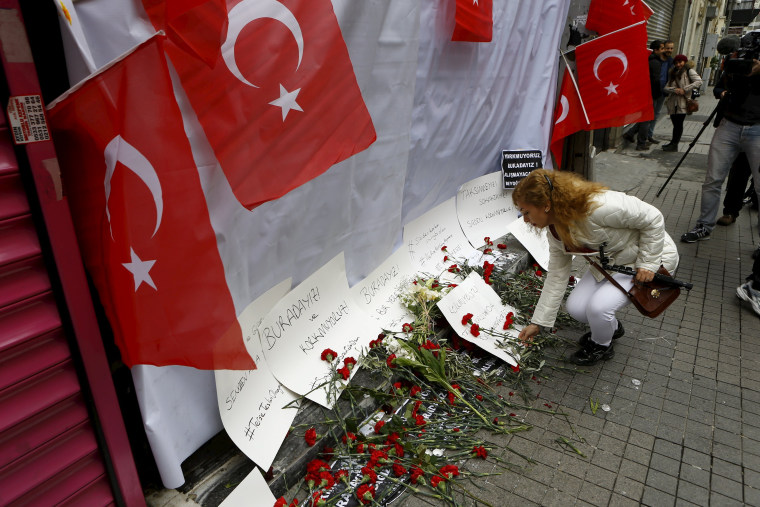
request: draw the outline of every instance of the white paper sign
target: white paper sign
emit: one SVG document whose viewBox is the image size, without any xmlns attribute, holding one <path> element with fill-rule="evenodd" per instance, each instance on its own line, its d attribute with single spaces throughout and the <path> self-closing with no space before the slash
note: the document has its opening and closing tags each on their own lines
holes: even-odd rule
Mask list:
<svg viewBox="0 0 760 507">
<path fill-rule="evenodd" d="M 329 348 L 338 353 L 338 365 L 342 366 L 344 357 L 352 357 L 359 361 L 361 352 L 383 330 L 356 303 L 350 293 L 346 277 L 344 256 L 342 252 L 313 274 L 281 300 L 267 315 L 259 327 L 258 332 L 267 362 L 274 376 L 287 387 L 315 402 L 328 408 L 333 406 L 343 387 L 341 382 L 326 382 L 334 380 L 330 364 L 321 359 L 322 352 Z M 357 371 L 359 364 L 351 372 L 351 376 Z"/>
<path fill-rule="evenodd" d="M 512 189 L 506 190 L 502 189 L 501 172 L 493 172 L 470 181 L 461 186 L 456 196 L 456 208 L 459 221 L 462 229 L 467 238 L 474 247 L 479 248 L 485 245 L 484 237 L 489 237 L 493 239 L 507 235 L 509 223 L 519 214 L 512 201 Z"/>
<path fill-rule="evenodd" d="M 513 366 L 517 364 L 518 356 L 498 346 L 497 342 L 503 342 L 504 338 L 492 336 L 485 330 L 491 330 L 497 333 L 504 334 L 503 324 L 507 314 L 514 310 L 502 304 L 498 295 L 476 272 L 471 272 L 465 280 L 452 290 L 438 302 L 438 306 L 449 323 L 458 335 Z M 480 325 L 480 332 L 478 336 L 474 336 L 471 331 L 471 325 L 462 323 L 463 317 L 468 313 L 473 314 L 472 323 Z M 510 330 L 510 335 L 516 338 L 518 332 Z"/>
<path fill-rule="evenodd" d="M 402 247 L 397 250 L 369 275 L 363 280 L 351 288 L 351 294 L 362 309 L 377 321 L 383 329 L 392 330 L 400 330 L 403 323 L 409 321 L 411 316 L 400 300 L 399 295 L 406 290 L 417 275 L 411 264 L 407 250 Z"/>
<path fill-rule="evenodd" d="M 252 505 L 271 506 L 276 502 L 275 498 L 258 468 L 254 468 L 235 488 L 220 505 L 220 507 L 251 507 Z"/>
<path fill-rule="evenodd" d="M 286 435 L 297 412 L 297 407 L 282 408 L 297 399 L 297 395 L 285 387 L 273 376 L 266 363 L 256 331 L 263 318 L 290 289 L 292 280 L 288 279 L 273 288 L 250 304 L 241 314 L 238 319 L 243 332 L 247 351 L 253 358 L 257 366 L 256 370 L 243 371 L 219 370 L 215 371 L 216 385 L 219 409 L 223 424 L 229 436 L 239 449 L 264 470 L 270 467 Z"/>
<path fill-rule="evenodd" d="M 412 265 L 418 272 L 432 275 L 444 281 L 453 281 L 459 279 L 448 272 L 447 268 L 456 262 L 453 258 L 443 262 L 444 256 L 454 257 L 460 260 L 477 257 L 481 254 L 472 247 L 461 229 L 456 213 L 455 197 L 452 198 L 430 210 L 404 227 L 404 243 L 408 249 Z M 448 247 L 446 253 L 441 250 L 442 246 Z"/>
<path fill-rule="evenodd" d="M 509 232 L 524 246 L 537 262 L 544 270 L 548 271 L 549 255 L 549 246 L 546 228 L 538 229 L 524 222 L 523 218 L 519 218 L 509 224 Z"/>
</svg>

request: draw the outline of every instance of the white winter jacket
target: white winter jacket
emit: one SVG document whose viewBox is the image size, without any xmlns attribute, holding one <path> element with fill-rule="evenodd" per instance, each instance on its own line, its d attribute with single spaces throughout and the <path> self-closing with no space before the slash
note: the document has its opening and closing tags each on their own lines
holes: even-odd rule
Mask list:
<svg viewBox="0 0 760 507">
<path fill-rule="evenodd" d="M 573 255 L 588 255 L 598 262 L 599 245 L 606 242 L 605 253 L 610 258 L 609 263 L 647 269 L 656 272 L 661 264 L 671 273 L 675 271 L 679 258 L 675 243 L 665 230 L 664 218 L 661 212 L 653 206 L 625 193 L 607 190 L 593 197 L 595 206 L 583 225 L 585 229 L 574 231 L 573 236 L 580 245 L 593 252 L 573 252 L 566 250 L 565 245 L 550 232 L 546 235 L 549 239 L 550 257 L 547 276 L 531 321 L 538 326 L 553 327 L 570 275 Z M 598 281 L 604 280 L 604 276 L 595 269 L 591 272 Z"/>
</svg>

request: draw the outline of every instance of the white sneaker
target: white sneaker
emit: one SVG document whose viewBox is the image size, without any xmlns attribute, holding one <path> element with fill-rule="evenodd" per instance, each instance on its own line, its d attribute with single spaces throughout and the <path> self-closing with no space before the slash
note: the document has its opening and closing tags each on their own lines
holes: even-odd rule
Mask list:
<svg viewBox="0 0 760 507">
<path fill-rule="evenodd" d="M 754 290 L 751 286 L 752 282 L 749 281 L 744 284 L 736 288 L 736 295 L 741 299 L 748 302 L 752 305 L 753 310 L 760 316 L 760 291 Z"/>
</svg>

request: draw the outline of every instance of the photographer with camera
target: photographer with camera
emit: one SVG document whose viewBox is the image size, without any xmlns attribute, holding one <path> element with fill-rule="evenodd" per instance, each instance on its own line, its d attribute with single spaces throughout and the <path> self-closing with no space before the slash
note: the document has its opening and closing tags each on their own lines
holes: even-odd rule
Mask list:
<svg viewBox="0 0 760 507">
<path fill-rule="evenodd" d="M 708 154 L 708 168 L 702 188 L 700 215 L 694 228 L 681 236 L 681 241 L 691 243 L 709 239 L 712 230 L 715 226 L 720 203 L 721 188 L 732 164 L 740 152 L 745 152 L 754 178 L 755 191 L 760 193 L 760 87 L 760 32 L 751 32 L 741 38 L 741 44 L 734 56 L 725 62 L 723 72 L 713 92 L 720 100 L 715 130 Z M 727 38 L 719 43 L 719 52 L 721 47 L 731 43 Z"/>
</svg>

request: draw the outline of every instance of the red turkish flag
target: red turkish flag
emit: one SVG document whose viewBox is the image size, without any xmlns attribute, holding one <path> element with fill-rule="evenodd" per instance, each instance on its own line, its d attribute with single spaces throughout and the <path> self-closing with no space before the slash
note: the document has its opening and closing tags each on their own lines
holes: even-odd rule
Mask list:
<svg viewBox="0 0 760 507">
<path fill-rule="evenodd" d="M 198 173 L 174 97 L 161 36 L 155 36 L 123 58 L 87 80 L 50 106 L 48 114 L 60 163 L 64 185 L 83 256 L 111 324 L 125 364 L 182 365 L 205 369 L 247 369 L 256 367 L 246 351 L 216 243 Z"/>
<path fill-rule="evenodd" d="M 331 166 L 367 148 L 376 138 L 375 130 L 357 84 L 352 65 L 330 0 L 227 0 L 228 25 L 217 61 L 212 68 L 173 44 L 168 44 L 166 49 L 209 141 L 237 199 L 249 209 L 279 197 L 325 172 Z M 156 29 L 165 29 L 164 0 L 142 0 Z"/>
<path fill-rule="evenodd" d="M 642 0 L 591 0 L 587 20 L 585 25 L 587 29 L 595 31 L 600 35 L 605 35 L 619 29 L 624 28 L 641 21 L 645 21 L 653 14 L 653 10 Z"/>
<path fill-rule="evenodd" d="M 575 50 L 577 67 L 579 92 L 593 129 L 624 125 L 629 123 L 653 119 L 653 109 L 649 77 L 646 21 L 579 45 Z"/>
<path fill-rule="evenodd" d="M 564 139 L 576 132 L 589 129 L 590 126 L 586 119 L 583 109 L 582 103 L 571 77 L 569 69 L 565 69 L 561 88 L 555 109 L 554 124 L 550 146 L 552 152 L 558 169 L 561 165 Z"/>
<path fill-rule="evenodd" d="M 456 41 L 483 42 L 489 42 L 492 40 L 493 22 L 493 0 L 456 0 L 456 4 L 455 25 L 451 40 Z"/>
</svg>

